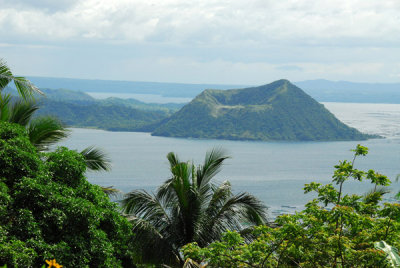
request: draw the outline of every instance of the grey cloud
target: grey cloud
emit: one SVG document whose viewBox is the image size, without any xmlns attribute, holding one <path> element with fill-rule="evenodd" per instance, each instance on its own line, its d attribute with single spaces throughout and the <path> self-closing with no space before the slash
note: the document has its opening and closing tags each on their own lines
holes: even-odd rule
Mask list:
<svg viewBox="0 0 400 268">
<path fill-rule="evenodd" d="M 50 12 L 52 13 L 62 11 L 66 11 L 75 6 L 80 0 L 0 0 L 0 5 L 4 8 L 10 8 L 22 10 L 32 10 L 30 9 Z"/>
</svg>

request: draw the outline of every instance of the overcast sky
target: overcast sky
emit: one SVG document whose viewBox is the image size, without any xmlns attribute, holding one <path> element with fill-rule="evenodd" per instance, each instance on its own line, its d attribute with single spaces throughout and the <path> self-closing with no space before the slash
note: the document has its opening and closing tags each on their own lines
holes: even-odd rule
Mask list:
<svg viewBox="0 0 400 268">
<path fill-rule="evenodd" d="M 223 0 L 14 0 L 0 0 L 0 57 L 5 59 L 15 73 L 30 76 L 38 76 L 166 82 L 239 84 L 264 84 L 277 79 L 285 78 L 294 81 L 321 79 L 372 82 L 400 82 L 400 0 Z"/>
</svg>

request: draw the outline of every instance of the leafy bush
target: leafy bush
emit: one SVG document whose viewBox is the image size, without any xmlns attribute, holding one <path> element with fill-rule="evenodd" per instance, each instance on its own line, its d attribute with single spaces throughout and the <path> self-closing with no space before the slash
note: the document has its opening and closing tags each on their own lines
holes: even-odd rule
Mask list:
<svg viewBox="0 0 400 268">
<path fill-rule="evenodd" d="M 124 266 L 131 267 L 133 255 L 131 250 L 132 228 L 128 221 L 120 215 L 117 205 L 111 202 L 98 186 L 90 184 L 84 176 L 85 168 L 84 160 L 81 154 L 62 147 L 51 153 L 38 153 L 30 143 L 25 130 L 20 126 L 2 122 L 0 126 L 0 264 L 7 264 L 13 267 L 41 267 L 45 259 L 52 259 L 56 258 L 59 263 L 69 267 L 120 267 Z"/>
<path fill-rule="evenodd" d="M 304 189 L 305 193 L 316 192 L 318 197 L 308 203 L 304 210 L 293 215 L 282 215 L 276 219 L 277 227 L 270 227 L 266 226 L 256 227 L 253 232 L 255 239 L 250 243 L 246 243 L 243 237 L 239 233 L 233 232 L 227 232 L 221 240 L 203 248 L 194 243 L 186 245 L 183 250 L 185 257 L 193 259 L 198 263 L 208 263 L 208 267 L 289 267 L 293 266 L 306 267 L 385 267 L 390 265 L 384 251 L 374 248 L 374 242 L 383 241 L 398 248 L 400 231 L 400 204 L 394 203 L 388 203 L 382 204 L 382 195 L 386 192 L 378 186 L 387 186 L 390 182 L 386 177 L 372 170 L 365 172 L 354 168 L 355 157 L 367 155 L 368 148 L 359 145 L 355 150 L 355 155 L 353 161 L 344 161 L 337 164 L 333 177 L 333 181 L 338 187 L 331 184 L 323 185 L 314 182 L 306 185 Z M 343 186 L 345 181 L 351 178 L 360 181 L 365 179 L 370 181 L 374 187 L 373 191 L 365 195 L 343 194 Z"/>
</svg>

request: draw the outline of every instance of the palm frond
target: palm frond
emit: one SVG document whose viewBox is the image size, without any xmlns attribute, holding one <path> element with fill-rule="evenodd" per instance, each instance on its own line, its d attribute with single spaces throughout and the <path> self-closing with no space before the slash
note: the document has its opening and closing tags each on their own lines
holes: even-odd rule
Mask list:
<svg viewBox="0 0 400 268">
<path fill-rule="evenodd" d="M 43 151 L 48 149 L 48 146 L 52 145 L 67 137 L 69 132 L 61 123 L 61 122 L 54 118 L 50 117 L 42 117 L 32 120 L 28 127 L 28 134 L 31 142 L 38 150 Z"/>
<path fill-rule="evenodd" d="M 200 264 L 189 258 L 187 260 L 186 258 L 185 264 L 184 262 L 183 268 L 204 268 L 208 265 L 206 264 Z"/>
<path fill-rule="evenodd" d="M 257 225 L 263 224 L 267 222 L 268 218 L 267 213 L 267 207 L 259 199 L 252 195 L 248 193 L 241 193 L 236 195 L 231 198 L 232 201 L 231 206 L 235 206 L 239 208 L 239 210 L 243 216 L 243 218 L 248 224 Z M 227 204 L 231 203 L 228 199 Z"/>
<path fill-rule="evenodd" d="M 376 203 L 380 201 L 382 196 L 388 193 L 390 193 L 390 189 L 387 187 L 375 187 L 370 190 L 363 195 L 363 200 L 367 203 Z"/>
<path fill-rule="evenodd" d="M 219 173 L 222 167 L 224 161 L 230 157 L 225 154 L 224 150 L 220 149 L 215 149 L 215 148 L 210 151 L 207 152 L 205 158 L 204 163 L 203 165 L 198 167 L 197 172 L 197 183 L 200 189 L 206 185 L 207 185 L 210 180 L 218 173 Z"/>
<path fill-rule="evenodd" d="M 389 193 L 390 193 L 390 189 L 387 187 L 378 187 L 374 188 L 370 190 L 362 196 L 364 196 L 365 197 L 371 194 L 377 193 L 381 195 L 383 195 Z"/>
<path fill-rule="evenodd" d="M 220 235 L 227 230 L 231 230 L 240 231 L 251 226 L 263 224 L 267 222 L 267 207 L 262 202 L 252 195 L 245 193 L 241 193 L 236 195 L 230 196 L 224 200 L 223 205 L 218 207 L 217 211 L 213 211 L 213 212 L 204 224 L 205 229 L 201 232 L 209 235 L 209 237 L 214 239 L 219 239 Z"/>
<path fill-rule="evenodd" d="M 157 199 L 161 200 L 165 205 L 165 206 L 169 207 L 176 203 L 177 201 L 176 195 L 173 186 L 174 181 L 173 179 L 169 179 L 163 183 L 158 189 L 156 195 Z"/>
<path fill-rule="evenodd" d="M 212 217 L 218 214 L 220 210 L 225 203 L 228 198 L 232 196 L 232 192 L 231 185 L 229 181 L 224 181 L 221 185 L 214 190 L 210 200 L 207 205 L 209 206 L 207 207 L 204 215 L 208 217 Z"/>
<path fill-rule="evenodd" d="M 0 59 L 0 91 L 2 91 L 12 80 L 12 78 L 13 76 L 11 71 L 4 60 Z"/>
<path fill-rule="evenodd" d="M 9 104 L 11 100 L 11 95 L 9 94 L 0 94 L 0 121 L 9 121 L 9 117 L 11 112 L 10 110 L 10 106 Z"/>
<path fill-rule="evenodd" d="M 32 98 L 34 93 L 40 93 L 38 94 L 44 95 L 44 93 L 37 87 L 27 79 L 23 77 L 13 77 L 14 83 L 20 96 L 25 100 Z"/>
<path fill-rule="evenodd" d="M 205 202 L 205 207 L 202 212 L 198 229 L 196 233 L 196 239 L 200 245 L 204 245 L 211 241 L 218 239 L 221 234 L 220 229 L 216 228 L 216 221 L 220 220 L 218 216 L 227 199 L 232 195 L 231 185 L 228 181 L 224 181 L 219 187 L 215 187 L 209 198 L 208 202 Z M 226 227 L 223 228 L 222 232 L 226 231 Z"/>
<path fill-rule="evenodd" d="M 174 177 L 173 182 L 172 184 L 171 184 L 180 203 L 181 207 L 187 209 L 189 205 L 189 200 L 187 195 L 191 190 L 191 183 L 192 167 L 190 164 L 186 163 L 179 163 L 172 168 L 172 173 Z"/>
<path fill-rule="evenodd" d="M 170 164 L 170 167 L 171 169 L 175 166 L 180 163 L 178 156 L 175 153 L 171 152 L 167 154 L 167 158 Z"/>
<path fill-rule="evenodd" d="M 112 186 L 106 186 L 108 187 L 102 186 L 100 186 L 103 192 L 110 197 L 112 197 L 110 196 L 116 197 L 123 192 L 121 192 L 121 191 L 117 189 Z"/>
<path fill-rule="evenodd" d="M 14 103 L 10 110 L 9 122 L 18 124 L 25 127 L 28 125 L 32 118 L 34 113 L 39 109 L 38 105 L 31 101 L 27 101 L 23 102 L 19 100 L 15 102 Z"/>
<path fill-rule="evenodd" d="M 90 146 L 81 151 L 81 153 L 84 158 L 87 168 L 93 171 L 107 171 L 111 170 L 111 161 L 105 152 L 104 152 L 100 149 L 93 146 Z"/>
<path fill-rule="evenodd" d="M 16 87 L 19 94 L 24 100 L 27 100 L 33 97 L 33 93 L 38 93 L 43 95 L 43 92 L 42 92 L 32 83 L 27 79 L 23 77 L 18 77 L 14 76 L 5 61 L 0 59 L 0 91 L 1 91 L 12 81 L 14 81 L 15 87 Z"/>
<path fill-rule="evenodd" d="M 126 194 L 124 199 L 122 201 L 122 208 L 125 213 L 139 217 L 154 224 L 154 226 L 158 227 L 166 224 L 172 222 L 169 218 L 168 214 L 162 204 L 158 198 L 151 195 L 145 191 L 134 190 Z"/>
</svg>

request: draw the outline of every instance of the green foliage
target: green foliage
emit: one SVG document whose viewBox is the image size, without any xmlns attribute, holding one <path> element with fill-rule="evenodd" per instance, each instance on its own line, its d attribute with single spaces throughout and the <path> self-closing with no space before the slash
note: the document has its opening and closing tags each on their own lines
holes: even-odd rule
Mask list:
<svg viewBox="0 0 400 268">
<path fill-rule="evenodd" d="M 287 80 L 281 80 L 259 87 L 231 90 L 206 90 L 175 114 L 167 121 L 154 130 L 153 135 L 164 136 L 202 138 L 244 140 L 362 140 L 371 137 L 345 125 L 321 105 Z"/>
<path fill-rule="evenodd" d="M 313 182 L 304 186 L 305 193 L 315 192 L 318 196 L 308 203 L 304 210 L 293 215 L 284 215 L 277 218 L 275 228 L 264 226 L 257 227 L 253 234 L 255 239 L 248 244 L 238 232 L 227 232 L 220 241 L 212 243 L 206 247 L 194 243 L 186 245 L 183 249 L 185 258 L 190 258 L 198 263 L 208 263 L 208 267 L 363 267 L 386 267 L 394 260 L 373 243 L 380 241 L 385 241 L 394 247 L 399 247 L 400 223 L 400 203 L 382 203 L 382 195 L 386 192 L 378 190 L 373 191 L 364 196 L 352 194 L 343 194 L 344 182 L 351 178 L 357 181 L 368 180 L 375 186 L 385 186 L 391 182 L 384 176 L 371 170 L 367 172 L 353 168 L 356 157 L 366 155 L 368 151 L 366 147 L 358 145 L 354 151 L 355 157 L 352 162 L 342 160 L 335 168 L 333 181 L 338 187 L 331 184 L 324 185 Z"/>
<path fill-rule="evenodd" d="M 30 140 L 35 147 L 42 151 L 48 150 L 49 146 L 54 144 L 60 141 L 68 136 L 69 132 L 59 120 L 53 117 L 40 117 L 34 119 L 30 121 L 27 129 Z"/>
<path fill-rule="evenodd" d="M 375 249 L 376 248 L 383 251 L 387 254 L 387 259 L 391 266 L 392 267 L 400 267 L 400 257 L 397 249 L 396 248 L 389 245 L 384 241 L 374 242 Z"/>
<path fill-rule="evenodd" d="M 171 170 L 171 178 L 161 185 L 154 196 L 144 191 L 133 191 L 127 194 L 123 202 L 124 209 L 132 221 L 136 235 L 136 242 L 141 253 L 143 263 L 165 264 L 172 265 L 184 264 L 180 251 L 181 247 L 190 242 L 196 242 L 203 246 L 215 240 L 219 239 L 225 230 L 247 231 L 255 225 L 266 223 L 266 208 L 259 200 L 247 193 L 233 194 L 229 181 L 218 185 L 211 180 L 220 170 L 224 161 L 228 158 L 222 151 L 212 150 L 207 153 L 203 165 L 196 166 L 189 162 L 181 162 L 175 154 L 171 153 L 167 155 Z"/>
<path fill-rule="evenodd" d="M 100 171 L 102 170 L 107 171 L 111 170 L 111 161 L 108 157 L 107 154 L 100 149 L 93 146 L 90 146 L 81 151 L 80 153 L 83 157 L 85 161 L 87 168 L 93 171 Z"/>
<path fill-rule="evenodd" d="M 86 166 L 83 157 L 80 153 L 62 147 L 51 153 L 39 153 L 31 144 L 25 129 L 20 126 L 3 122 L 0 126 L 0 264 L 7 264 L 12 267 L 41 267 L 45 259 L 55 259 L 66 267 L 111 267 L 132 266 L 133 253 L 131 252 L 132 228 L 128 221 L 120 215 L 116 204 L 112 203 L 99 187 L 89 183 L 84 176 Z"/>
<path fill-rule="evenodd" d="M 92 102 L 87 104 L 83 103 L 69 102 L 65 102 L 48 100 L 43 103 L 37 114 L 41 116 L 54 116 L 60 119 L 66 125 L 74 127 L 84 127 L 104 129 L 112 131 L 151 131 L 155 127 L 152 125 L 158 125 L 160 121 L 166 119 L 169 114 L 162 110 L 148 111 L 138 109 L 123 105 L 110 104 L 99 102 Z"/>
<path fill-rule="evenodd" d="M 26 79 L 27 78 L 14 76 L 10 69 L 4 60 L 0 59 L 0 92 L 12 81 L 13 81 L 19 95 L 25 100 L 32 98 L 34 92 L 41 94 L 42 92 L 28 80 Z"/>
<path fill-rule="evenodd" d="M 31 100 L 22 100 L 20 99 L 12 100 L 10 95 L 4 95 L 0 94 L 0 122 L 6 122 L 18 124 L 26 128 L 31 142 L 35 147 L 42 151 L 47 150 L 49 145 L 57 143 L 68 135 L 68 131 L 58 119 L 51 117 L 42 117 L 33 119 L 34 114 L 39 108 L 35 101 Z"/>
</svg>

